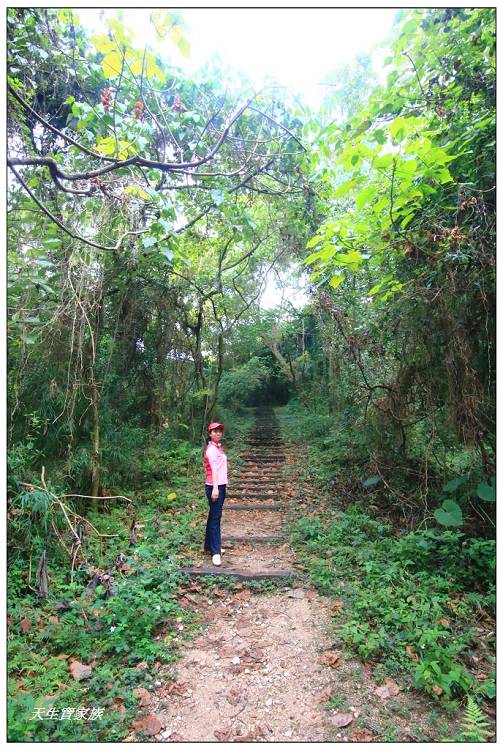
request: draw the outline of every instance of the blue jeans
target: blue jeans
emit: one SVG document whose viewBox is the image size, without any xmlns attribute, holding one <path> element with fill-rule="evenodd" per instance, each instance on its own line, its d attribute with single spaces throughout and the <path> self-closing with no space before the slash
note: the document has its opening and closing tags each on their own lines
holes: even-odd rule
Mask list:
<svg viewBox="0 0 503 750">
<path fill-rule="evenodd" d="M 205 551 L 210 552 L 212 555 L 221 553 L 221 533 L 220 524 L 222 513 L 223 505 L 226 493 L 226 484 L 218 485 L 219 494 L 217 500 L 212 500 L 211 496 L 213 489 L 213 485 L 205 484 L 205 490 L 209 505 L 209 512 L 207 521 L 204 547 Z"/>
</svg>

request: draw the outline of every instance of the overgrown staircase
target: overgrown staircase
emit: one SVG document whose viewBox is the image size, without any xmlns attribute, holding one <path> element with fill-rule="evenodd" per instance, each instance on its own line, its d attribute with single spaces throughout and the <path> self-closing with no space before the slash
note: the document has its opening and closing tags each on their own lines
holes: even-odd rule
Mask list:
<svg viewBox="0 0 503 750">
<path fill-rule="evenodd" d="M 297 571 L 292 567 L 293 556 L 282 530 L 286 505 L 284 491 L 285 487 L 284 466 L 286 457 L 277 418 L 272 408 L 264 406 L 256 410 L 255 424 L 243 454 L 243 463 L 238 478 L 230 466 L 230 479 L 222 517 L 222 545 L 226 550 L 222 558 L 222 565 L 218 567 L 211 564 L 209 556 L 201 552 L 192 565 L 181 568 L 179 572 L 194 576 L 228 576 L 248 580 L 270 578 L 286 578 L 297 575 Z"/>
</svg>

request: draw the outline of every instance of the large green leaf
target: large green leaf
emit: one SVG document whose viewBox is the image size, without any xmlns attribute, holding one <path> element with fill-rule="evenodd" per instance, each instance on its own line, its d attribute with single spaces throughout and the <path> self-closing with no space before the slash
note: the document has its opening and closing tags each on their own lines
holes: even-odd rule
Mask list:
<svg viewBox="0 0 503 750">
<path fill-rule="evenodd" d="M 491 477 L 491 481 L 490 485 L 485 482 L 480 482 L 477 488 L 477 494 L 479 498 L 485 501 L 490 502 L 496 502 L 496 490 L 495 477 Z"/>
<path fill-rule="evenodd" d="M 444 485 L 443 484 L 442 490 L 449 493 L 455 492 L 457 489 L 468 481 L 470 476 L 469 474 L 456 477 L 451 480 Z"/>
<path fill-rule="evenodd" d="M 438 523 L 444 526 L 460 526 L 463 522 L 463 517 L 461 508 L 458 503 L 450 499 L 446 499 L 442 504 L 442 506 L 434 511 L 434 516 Z"/>
<path fill-rule="evenodd" d="M 357 209 L 360 209 L 372 201 L 375 196 L 377 192 L 377 185 L 369 185 L 360 192 L 356 198 L 355 203 Z"/>
</svg>

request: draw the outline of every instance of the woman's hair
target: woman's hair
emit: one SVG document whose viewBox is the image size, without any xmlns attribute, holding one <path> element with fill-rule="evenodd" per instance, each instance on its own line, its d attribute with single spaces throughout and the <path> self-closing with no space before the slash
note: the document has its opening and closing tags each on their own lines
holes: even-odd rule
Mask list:
<svg viewBox="0 0 503 750">
<path fill-rule="evenodd" d="M 204 447 L 202 453 L 204 458 L 208 444 L 211 442 L 211 436 L 207 436 L 205 439 Z"/>
</svg>

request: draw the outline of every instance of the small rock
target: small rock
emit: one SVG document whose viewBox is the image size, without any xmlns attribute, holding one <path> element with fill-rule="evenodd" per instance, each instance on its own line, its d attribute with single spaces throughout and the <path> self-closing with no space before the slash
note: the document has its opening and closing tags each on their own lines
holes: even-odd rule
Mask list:
<svg viewBox="0 0 503 750">
<path fill-rule="evenodd" d="M 288 737 L 292 737 L 292 733 L 293 734 L 291 730 L 287 730 L 286 732 L 285 730 L 285 736 Z"/>
<path fill-rule="evenodd" d="M 161 735 L 162 738 L 164 739 L 168 739 L 171 735 L 172 734 L 172 730 L 170 729 L 166 729 Z"/>
<path fill-rule="evenodd" d="M 234 656 L 232 660 L 232 664 L 236 665 L 240 664 L 240 657 L 238 656 Z"/>
<path fill-rule="evenodd" d="M 288 597 L 292 598 L 301 599 L 305 598 L 305 594 L 304 590 L 298 588 L 296 589 L 292 589 L 288 591 Z"/>
<path fill-rule="evenodd" d="M 266 700 L 265 705 L 269 707 L 272 706 L 273 702 L 274 701 L 270 698 Z"/>
<path fill-rule="evenodd" d="M 353 713 L 336 713 L 330 717 L 332 722 L 338 727 L 342 728 L 347 726 L 353 722 L 354 718 Z M 341 735 L 336 735 L 339 737 Z"/>
</svg>

